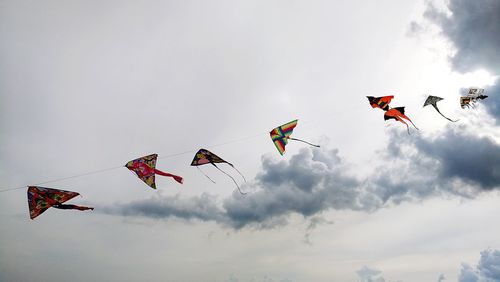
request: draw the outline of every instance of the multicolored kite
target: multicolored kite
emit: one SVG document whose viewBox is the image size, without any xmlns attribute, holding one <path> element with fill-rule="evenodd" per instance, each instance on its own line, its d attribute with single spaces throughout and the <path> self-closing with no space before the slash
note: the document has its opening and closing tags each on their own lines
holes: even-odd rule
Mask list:
<svg viewBox="0 0 500 282">
<path fill-rule="evenodd" d="M 403 120 L 409 121 L 418 131 L 418 129 L 413 123 L 410 118 L 407 117 L 404 113 L 404 107 L 390 108 L 389 104 L 394 97 L 395 96 L 385 96 L 381 97 L 365 96 L 367 97 L 372 108 L 379 108 L 385 111 L 384 120 L 394 119 L 406 125 L 407 127 L 408 134 L 410 134 L 409 127 L 407 123 Z"/>
<path fill-rule="evenodd" d="M 30 218 L 33 219 L 41 214 L 51 207 L 61 209 L 74 209 L 82 211 L 89 210 L 95 209 L 91 207 L 80 206 L 68 204 L 62 204 L 65 202 L 79 195 L 79 193 L 75 192 L 43 187 L 35 186 L 29 186 L 27 192 L 29 209 L 30 213 Z"/>
<path fill-rule="evenodd" d="M 290 122 L 275 128 L 274 129 L 270 131 L 270 136 L 277 149 L 282 156 L 285 152 L 285 147 L 288 143 L 288 140 L 293 140 L 302 142 L 318 148 L 320 147 L 319 145 L 315 145 L 303 140 L 298 139 L 290 137 L 293 132 L 293 129 L 297 126 L 298 120 L 294 120 Z"/>
<path fill-rule="evenodd" d="M 182 184 L 183 182 L 183 178 L 179 176 L 161 171 L 155 168 L 158 154 L 152 154 L 147 156 L 146 156 L 133 160 L 129 161 L 125 166 L 130 170 L 136 173 L 139 178 L 145 183 L 152 188 L 156 190 L 155 178 L 155 174 L 174 178 L 175 181 Z"/>
<path fill-rule="evenodd" d="M 205 149 L 200 149 L 195 155 L 191 164 L 191 166 L 196 166 L 201 173 L 205 175 L 208 179 L 214 183 L 216 182 L 214 181 L 199 168 L 199 166 L 207 164 L 211 164 L 223 173 L 230 177 L 236 185 L 238 189 L 238 191 L 242 194 L 247 194 L 242 192 L 239 186 L 233 177 L 221 169 L 215 164 L 218 163 L 225 163 L 229 165 L 234 169 L 241 175 L 245 182 L 246 182 L 246 180 L 239 170 L 234 167 L 234 165 L 224 160 L 218 156 L 211 152 Z"/>
<path fill-rule="evenodd" d="M 431 105 L 435 108 L 438 113 L 448 120 L 452 122 L 456 122 L 459 120 L 453 120 L 443 115 L 440 111 L 437 106 L 437 102 L 438 102 L 444 99 L 443 98 L 435 96 L 429 95 L 424 104 L 423 107 L 430 105 Z"/>
<path fill-rule="evenodd" d="M 475 108 L 475 103 L 479 100 L 483 100 L 487 98 L 489 96 L 481 94 L 484 92 L 484 89 L 476 88 L 470 88 L 467 96 L 463 97 L 464 96 L 460 97 L 460 102 L 461 108 L 466 108 L 464 107 L 471 108 L 469 107 Z"/>
</svg>

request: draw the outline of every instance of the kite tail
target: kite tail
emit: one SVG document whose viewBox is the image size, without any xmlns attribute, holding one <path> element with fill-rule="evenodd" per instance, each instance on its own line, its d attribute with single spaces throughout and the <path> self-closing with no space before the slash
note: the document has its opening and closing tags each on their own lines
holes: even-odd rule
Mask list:
<svg viewBox="0 0 500 282">
<path fill-rule="evenodd" d="M 183 178 L 179 176 L 172 174 L 168 173 L 155 169 L 154 170 L 155 174 L 156 174 L 160 175 L 174 178 L 174 180 L 181 184 L 183 184 Z"/>
<path fill-rule="evenodd" d="M 401 118 L 396 116 L 396 120 L 399 121 L 407 126 L 407 130 L 409 136 L 410 134 L 409 127 L 407 123 Z M 409 120 L 406 116 L 402 115 L 405 117 Z"/>
<path fill-rule="evenodd" d="M 453 120 L 445 116 L 438 110 L 438 114 L 439 112 L 443 117 L 452 122 L 456 122 L 460 120 L 459 119 L 455 120 Z"/>
<path fill-rule="evenodd" d="M 212 163 L 216 168 L 226 175 L 231 178 L 237 187 L 239 192 L 241 193 L 239 194 L 245 195 L 248 193 L 243 193 L 240 188 L 239 186 L 233 177 L 221 169 L 213 163 Z"/>
<path fill-rule="evenodd" d="M 233 167 L 235 166 L 229 163 L 228 164 L 232 167 L 234 168 L 232 169 L 234 169 L 238 172 L 245 182 L 247 182 L 247 181 L 244 175 L 235 167 Z"/>
<path fill-rule="evenodd" d="M 402 114 L 401 116 L 407 120 L 418 130 L 419 130 L 411 120 L 411 119 L 406 116 L 407 115 Z M 401 121 L 407 125 L 408 126 L 402 119 Z"/>
<path fill-rule="evenodd" d="M 449 118 L 442 114 L 438 108 L 436 107 L 434 107 L 440 115 L 441 115 L 448 120 L 452 122 L 456 122 L 460 120 L 459 119 L 455 120 L 453 120 Z"/>
<path fill-rule="evenodd" d="M 213 180 L 206 174 L 197 166 L 195 167 L 205 176 L 213 183 L 215 184 L 216 182 Z"/>
<path fill-rule="evenodd" d="M 69 204 L 56 204 L 58 205 L 53 205 L 54 208 L 63 209 L 74 209 L 82 211 L 89 210 L 94 210 L 94 208 L 92 207 L 80 206 Z"/>
<path fill-rule="evenodd" d="M 300 139 L 292 138 L 291 137 L 289 138 L 288 139 L 301 142 L 305 143 L 312 146 L 320 148 L 320 146 L 318 145 L 313 144 L 306 141 Z"/>
<path fill-rule="evenodd" d="M 409 119 L 408 119 L 413 126 L 418 130 L 420 129 L 418 128 L 417 128 L 413 122 Z"/>
</svg>

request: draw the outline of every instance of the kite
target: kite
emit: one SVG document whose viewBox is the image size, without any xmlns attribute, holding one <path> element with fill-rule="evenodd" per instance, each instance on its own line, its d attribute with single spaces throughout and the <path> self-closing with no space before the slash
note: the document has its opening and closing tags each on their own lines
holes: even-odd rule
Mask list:
<svg viewBox="0 0 500 282">
<path fill-rule="evenodd" d="M 30 218 L 33 219 L 41 214 L 51 207 L 61 209 L 73 209 L 82 211 L 89 210 L 95 209 L 91 207 L 80 206 L 68 204 L 62 204 L 65 202 L 81 194 L 75 192 L 43 187 L 35 186 L 29 186 L 27 191 L 29 211 L 30 211 Z"/>
<path fill-rule="evenodd" d="M 365 96 L 367 97 L 372 108 L 379 108 L 385 111 L 384 120 L 394 119 L 406 125 L 407 127 L 408 134 L 410 134 L 409 127 L 405 120 L 409 121 L 417 130 L 419 130 L 413 123 L 409 117 L 404 114 L 404 107 L 390 108 L 389 104 L 394 97 L 395 96 L 385 96 L 381 97 Z"/>
<path fill-rule="evenodd" d="M 152 188 L 156 189 L 155 179 L 155 175 L 160 175 L 174 178 L 174 180 L 181 184 L 183 183 L 183 178 L 179 176 L 161 171 L 155 168 L 158 154 L 152 154 L 147 156 L 142 157 L 129 161 L 125 166 L 130 170 L 136 173 L 137 176 L 145 183 Z"/>
<path fill-rule="evenodd" d="M 225 163 L 229 165 L 234 169 L 241 175 L 246 183 L 246 180 L 242 173 L 234 167 L 234 165 L 224 160 L 218 156 L 211 152 L 205 149 L 200 149 L 195 155 L 191 164 L 191 166 L 196 166 L 208 179 L 214 183 L 216 183 L 198 167 L 207 164 L 211 164 L 223 173 L 230 177 L 237 186 L 238 190 L 241 194 L 248 194 L 242 192 L 239 186 L 233 177 L 218 167 L 215 163 Z"/>
<path fill-rule="evenodd" d="M 288 139 L 289 140 L 299 141 L 310 145 L 316 147 L 320 147 L 319 145 L 315 145 L 300 139 L 292 138 L 290 137 L 293 132 L 293 129 L 297 126 L 298 120 L 294 120 L 290 122 L 275 128 L 270 131 L 270 136 L 277 149 L 282 156 L 285 152 L 285 147 L 288 143 Z"/>
<path fill-rule="evenodd" d="M 438 102 L 444 99 L 443 98 L 435 96 L 429 95 L 424 104 L 423 107 L 430 105 L 431 105 L 435 108 L 438 113 L 448 120 L 452 122 L 456 122 L 459 120 L 453 120 L 447 117 L 442 114 L 437 106 L 437 102 Z"/>
<path fill-rule="evenodd" d="M 367 96 L 368 99 L 370 104 L 371 104 L 372 108 L 379 108 L 385 111 L 389 110 L 389 104 L 394 97 L 395 96 L 387 96 L 379 97 Z"/>
<path fill-rule="evenodd" d="M 483 100 L 487 98 L 488 97 L 487 95 L 483 95 L 484 89 L 476 88 L 470 88 L 468 94 L 464 97 L 460 97 L 460 104 L 463 109 L 466 107 L 468 108 L 472 107 L 475 108 L 475 103 L 479 100 Z"/>
</svg>

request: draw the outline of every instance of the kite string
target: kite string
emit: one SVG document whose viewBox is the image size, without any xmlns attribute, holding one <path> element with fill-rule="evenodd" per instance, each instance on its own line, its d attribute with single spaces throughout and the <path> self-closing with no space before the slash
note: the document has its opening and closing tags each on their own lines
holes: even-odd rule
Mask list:
<svg viewBox="0 0 500 282">
<path fill-rule="evenodd" d="M 204 146 L 207 148 L 212 148 L 226 145 L 240 142 L 256 138 L 263 135 L 267 134 L 269 133 L 261 133 L 254 135 L 245 137 L 238 139 L 236 139 L 229 141 L 217 144 L 210 145 L 208 146 Z M 167 155 L 160 157 L 158 157 L 158 159 L 162 159 L 169 158 L 186 154 L 190 153 L 194 153 L 198 151 L 200 149 L 195 149 L 197 150 L 190 150 L 179 153 L 175 153 L 173 154 Z"/>
<path fill-rule="evenodd" d="M 88 172 L 71 176 L 54 179 L 36 183 L 29 186 L 34 186 L 46 184 L 54 182 L 57 182 L 70 179 L 81 177 L 89 175 L 101 173 L 113 170 L 124 167 L 122 166 L 118 166 L 116 167 L 112 167 Z M 0 193 L 3 192 L 21 189 L 28 187 L 28 185 L 23 185 L 25 186 L 22 186 L 0 190 Z"/>
<path fill-rule="evenodd" d="M 122 165 L 114 167 L 111 167 L 103 169 L 91 171 L 85 173 L 73 175 L 71 176 L 58 178 L 32 184 L 33 186 L 46 184 L 76 178 L 105 172 L 118 169 L 123 167 Z M 256 138 L 260 136 L 268 134 L 268 132 L 261 133 L 225 142 L 208 146 L 205 148 L 212 148 L 226 145 L 240 142 Z M 170 158 L 191 153 L 199 151 L 197 150 L 188 150 L 182 152 L 166 155 L 157 158 L 162 159 Z M 27 187 L 29 185 L 25 185 L 17 187 L 2 189 L 1 188 L 0 193 L 10 191 L 22 189 Z M 302 140 L 291 138 L 291 139 L 303 142 L 308 144 L 312 146 L 319 147 L 318 145 L 315 145 Z M 306 124 L 313 123 L 314 121 L 309 120 L 301 123 Z M 246 183 L 246 180 L 242 173 L 235 168 L 245 181 Z M 211 178 L 206 175 L 209 179 Z M 211 181 L 215 183 L 212 179 Z"/>
<path fill-rule="evenodd" d="M 113 170 L 118 169 L 123 167 L 123 165 L 119 165 L 121 166 L 111 167 L 107 168 L 88 172 L 71 176 L 58 178 L 32 184 L 33 186 L 46 184 L 76 178 L 89 175 L 96 174 Z M 256 135 L 248 136 L 243 138 L 237 139 L 222 143 L 210 145 L 205 147 L 210 148 L 231 144 L 244 141 L 258 137 L 268 133 L 261 133 Z M 189 150 L 178 153 L 171 154 L 160 157 L 158 159 L 170 158 L 191 153 L 199 151 L 197 150 Z M 0 193 L 10 191 L 22 189 L 26 188 L 29 185 L 25 185 L 17 187 L 9 188 L 0 190 Z M 207 175 L 202 172 L 205 175 L 214 183 L 216 183 L 211 179 Z"/>
</svg>

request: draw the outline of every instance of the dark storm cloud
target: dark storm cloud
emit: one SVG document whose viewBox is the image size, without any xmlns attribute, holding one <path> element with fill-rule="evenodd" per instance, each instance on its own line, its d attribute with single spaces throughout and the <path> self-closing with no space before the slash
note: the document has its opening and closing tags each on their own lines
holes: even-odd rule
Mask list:
<svg viewBox="0 0 500 282">
<path fill-rule="evenodd" d="M 487 249 L 481 252 L 480 260 L 476 268 L 474 268 L 467 264 L 463 264 L 459 276 L 459 282 L 466 282 L 487 281 L 496 282 L 500 281 L 500 251 L 498 250 Z"/>
<path fill-rule="evenodd" d="M 479 0 L 475 1 L 463 0 L 449 0 L 448 8 L 451 12 L 450 16 L 430 4 L 423 16 L 441 27 L 443 35 L 451 41 L 456 49 L 456 53 L 451 59 L 453 68 L 463 73 L 469 72 L 478 69 L 485 69 L 494 74 L 500 73 L 500 33 L 500 26 L 499 22 L 500 14 L 500 1 L 496 0 Z M 413 25 L 409 27 L 415 29 Z"/>
<path fill-rule="evenodd" d="M 262 162 L 262 172 L 257 176 L 255 185 L 259 190 L 242 198 L 231 197 L 225 200 L 223 206 L 234 227 L 238 228 L 251 223 L 259 224 L 264 223 L 269 219 L 281 218 L 293 212 L 306 216 L 311 216 L 330 208 L 360 210 L 368 208 L 360 203 L 359 198 L 362 197 L 361 190 L 361 183 L 355 178 L 347 174 L 341 161 L 337 150 L 320 150 L 302 149 L 298 154 L 293 156 L 289 161 L 274 161 L 265 157 Z"/>
<path fill-rule="evenodd" d="M 379 155 L 385 164 L 374 168 L 373 173 L 362 180 L 350 175 L 348 168 L 338 154 L 338 150 L 325 148 L 317 149 L 304 148 L 288 160 L 276 160 L 266 157 L 262 158 L 262 169 L 253 182 L 247 185 L 246 190 L 253 191 L 244 196 L 234 193 L 229 197 L 220 201 L 215 197 L 204 194 L 200 197 L 182 198 L 178 196 L 136 201 L 102 209 L 106 213 L 127 216 L 143 216 L 157 219 L 166 218 L 178 218 L 188 220 L 212 221 L 236 229 L 251 226 L 258 228 L 272 228 L 286 224 L 289 215 L 295 213 L 310 219 L 328 210 L 375 211 L 384 206 L 408 201 L 419 200 L 445 193 L 468 197 L 472 197 L 483 191 L 500 188 L 500 146 L 487 137 L 479 137 L 452 130 L 447 130 L 433 140 L 416 135 L 409 137 L 402 133 L 391 132 L 388 148 L 384 153 Z"/>
<path fill-rule="evenodd" d="M 499 187 L 500 183 L 500 146 L 492 140 L 488 138 L 469 135 L 453 130 L 447 130 L 444 134 L 432 140 L 421 138 L 416 138 L 415 145 L 419 152 L 439 162 L 438 170 L 437 171 L 441 180 L 451 180 L 454 178 L 458 178 L 467 182 L 473 182 L 477 188 L 488 190 Z"/>
</svg>

